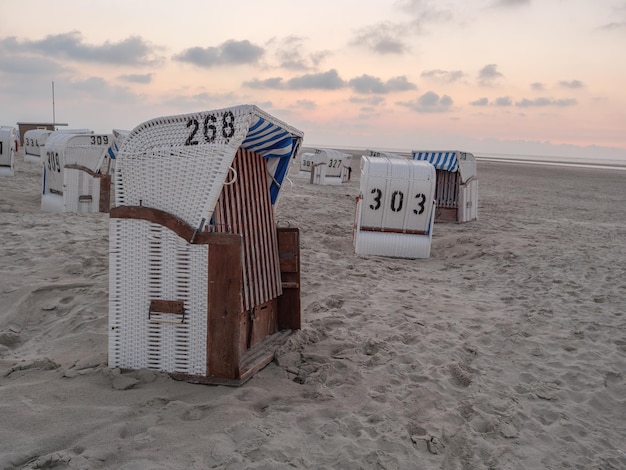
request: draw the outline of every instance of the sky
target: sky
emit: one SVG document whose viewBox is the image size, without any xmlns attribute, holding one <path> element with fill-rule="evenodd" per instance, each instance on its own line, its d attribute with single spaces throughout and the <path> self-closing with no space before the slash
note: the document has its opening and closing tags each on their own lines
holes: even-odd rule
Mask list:
<svg viewBox="0 0 626 470">
<path fill-rule="evenodd" d="M 88 128 L 98 132 L 130 129 L 155 117 L 211 110 L 251 103 L 304 132 L 304 146 L 386 150 L 460 150 L 474 153 L 560 156 L 626 160 L 626 0 L 290 0 L 182 1 L 144 0 L 20 0 L 3 0 L 0 10 L 0 125 L 39 121 L 67 123 L 69 128 Z"/>
</svg>

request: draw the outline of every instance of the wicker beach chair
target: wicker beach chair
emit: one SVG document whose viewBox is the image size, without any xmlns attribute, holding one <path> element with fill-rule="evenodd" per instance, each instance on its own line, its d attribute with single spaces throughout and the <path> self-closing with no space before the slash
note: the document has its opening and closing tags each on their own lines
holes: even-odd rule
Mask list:
<svg viewBox="0 0 626 470">
<path fill-rule="evenodd" d="M 24 140 L 23 138 L 24 146 L 24 161 L 28 163 L 40 165 L 42 162 L 41 154 L 45 146 L 47 138 L 53 131 L 46 129 L 30 129 L 24 133 Z"/>
<path fill-rule="evenodd" d="M 476 161 L 472 153 L 457 151 L 442 151 L 421 150 L 412 152 L 412 159 L 430 162 L 435 167 L 437 175 L 437 182 L 435 198 L 437 204 L 436 221 L 454 221 L 458 223 L 467 222 L 478 218 L 478 182 Z"/>
<path fill-rule="evenodd" d="M 311 157 L 310 164 L 310 184 L 333 185 L 341 184 L 348 181 L 350 176 L 351 155 L 332 149 L 315 149 Z"/>
<path fill-rule="evenodd" d="M 43 163 L 41 210 L 47 212 L 108 212 L 110 207 L 111 167 L 111 160 L 114 156 L 112 149 L 113 139 L 112 134 L 75 134 L 64 132 L 52 132 L 47 138 L 42 156 Z"/>
<path fill-rule="evenodd" d="M 361 159 L 360 193 L 357 198 L 353 242 L 357 254 L 405 258 L 429 258 L 430 254 L 435 210 L 434 196 L 435 182 L 435 169 L 430 163 L 411 160 L 403 158 L 390 158 L 386 156 L 363 155 Z"/>
<path fill-rule="evenodd" d="M 298 151 L 304 134 L 251 104 L 222 109 L 153 119 L 135 127 L 124 141 L 117 157 L 114 181 L 115 205 L 110 214 L 110 246 L 109 363 L 111 367 L 161 370 L 185 381 L 240 385 L 273 359 L 274 349 L 291 331 L 300 328 L 299 253 L 298 229 L 277 229 L 273 208 L 292 158 Z"/>
<path fill-rule="evenodd" d="M 17 133 L 16 129 L 14 127 L 6 126 L 2 126 L 0 129 L 0 175 L 5 176 L 13 176 L 14 174 L 15 157 Z"/>
</svg>

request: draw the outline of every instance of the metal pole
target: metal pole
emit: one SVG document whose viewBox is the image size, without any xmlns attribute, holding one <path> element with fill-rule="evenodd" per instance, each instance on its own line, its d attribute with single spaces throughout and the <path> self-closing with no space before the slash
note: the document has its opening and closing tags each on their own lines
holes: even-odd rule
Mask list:
<svg viewBox="0 0 626 470">
<path fill-rule="evenodd" d="M 54 81 L 52 81 L 52 98 L 53 122 L 53 130 L 56 130 L 55 121 L 55 108 L 54 89 Z"/>
</svg>

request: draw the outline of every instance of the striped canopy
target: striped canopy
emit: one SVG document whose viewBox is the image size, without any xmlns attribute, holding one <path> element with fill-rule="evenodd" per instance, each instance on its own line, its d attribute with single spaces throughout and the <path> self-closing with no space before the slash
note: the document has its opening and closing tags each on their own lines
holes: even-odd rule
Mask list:
<svg viewBox="0 0 626 470">
<path fill-rule="evenodd" d="M 253 121 L 250 126 L 246 137 L 240 146 L 259 154 L 268 160 L 268 171 L 271 176 L 270 193 L 272 204 L 276 201 L 281 185 L 288 170 L 291 158 L 297 152 L 302 136 L 295 133 L 292 128 L 287 128 L 275 122 L 271 122 L 257 114 L 252 114 Z"/>
<path fill-rule="evenodd" d="M 412 160 L 422 160 L 427 161 L 433 165 L 437 169 L 453 172 L 457 172 L 459 168 L 457 156 L 458 152 L 456 151 L 412 151 Z"/>
</svg>

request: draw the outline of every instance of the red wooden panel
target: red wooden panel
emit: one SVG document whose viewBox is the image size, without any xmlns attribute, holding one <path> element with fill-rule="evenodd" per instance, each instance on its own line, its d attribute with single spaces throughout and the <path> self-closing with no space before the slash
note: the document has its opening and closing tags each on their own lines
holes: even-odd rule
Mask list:
<svg viewBox="0 0 626 470">
<path fill-rule="evenodd" d="M 234 183 L 225 185 L 216 205 L 214 213 L 214 227 L 216 231 L 228 231 L 242 235 L 243 241 L 242 273 L 243 285 L 243 310 L 249 312 L 253 308 L 279 296 L 282 291 L 280 279 L 280 272 L 275 218 L 269 195 L 266 160 L 260 155 L 240 148 L 233 162 L 233 167 L 237 175 Z M 232 181 L 232 172 L 228 181 Z"/>
</svg>

